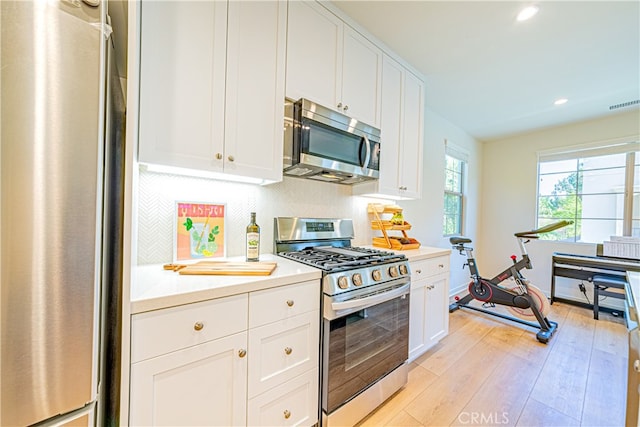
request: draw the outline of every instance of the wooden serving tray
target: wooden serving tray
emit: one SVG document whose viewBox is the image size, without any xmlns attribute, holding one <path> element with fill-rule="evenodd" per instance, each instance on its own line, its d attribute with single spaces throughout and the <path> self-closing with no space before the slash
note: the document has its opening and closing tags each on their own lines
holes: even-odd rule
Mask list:
<svg viewBox="0 0 640 427">
<path fill-rule="evenodd" d="M 217 261 L 201 261 L 194 264 L 168 264 L 164 266 L 165 269 L 177 271 L 182 275 L 265 275 L 269 275 L 274 271 L 277 266 L 277 262 L 239 262 Z"/>
<path fill-rule="evenodd" d="M 409 237 L 410 243 L 403 244 L 399 240 L 389 236 L 389 240 L 392 246 L 389 245 L 384 237 L 374 237 L 372 242 L 374 247 L 380 247 L 395 250 L 404 250 L 417 249 L 420 247 L 420 243 L 415 239 Z"/>
</svg>

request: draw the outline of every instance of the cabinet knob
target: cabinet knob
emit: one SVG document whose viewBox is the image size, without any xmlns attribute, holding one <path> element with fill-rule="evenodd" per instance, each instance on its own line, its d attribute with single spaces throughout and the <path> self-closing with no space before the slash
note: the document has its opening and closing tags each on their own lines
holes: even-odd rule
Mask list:
<svg viewBox="0 0 640 427">
<path fill-rule="evenodd" d="M 291 412 L 289 410 L 285 410 L 284 413 L 284 417 L 285 419 L 289 419 L 291 416 Z"/>
<path fill-rule="evenodd" d="M 444 264 L 439 264 L 438 267 L 440 268 L 444 268 Z"/>
<path fill-rule="evenodd" d="M 417 269 L 416 272 L 417 274 L 421 274 L 422 272 L 422 270 L 421 269 Z"/>
<path fill-rule="evenodd" d="M 337 108 L 341 109 L 343 107 L 342 103 L 338 103 L 337 106 Z"/>
<path fill-rule="evenodd" d="M 201 322 L 196 322 L 194 325 L 194 330 L 199 331 L 200 331 L 204 328 L 204 324 Z"/>
<path fill-rule="evenodd" d="M 345 111 L 347 111 L 349 109 L 348 105 L 345 105 L 343 109 Z"/>
<path fill-rule="evenodd" d="M 222 155 L 221 153 L 216 153 L 215 157 L 217 160 L 221 160 L 223 156 Z"/>
<path fill-rule="evenodd" d="M 239 357 L 243 358 L 244 357 L 245 357 L 247 353 L 245 349 L 240 349 L 238 352 Z"/>
<path fill-rule="evenodd" d="M 228 155 L 228 159 L 231 163 L 232 162 L 236 159 L 234 157 L 230 155 L 229 157 Z"/>
<path fill-rule="evenodd" d="M 293 307 L 294 305 L 294 301 L 292 300 L 287 300 L 286 303 L 289 307 Z"/>
<path fill-rule="evenodd" d="M 286 355 L 290 355 L 292 353 L 292 349 L 290 347 L 286 347 L 284 350 L 286 354 Z"/>
<path fill-rule="evenodd" d="M 633 367 L 636 372 L 640 372 L 640 360 L 635 360 L 633 366 Z"/>
</svg>

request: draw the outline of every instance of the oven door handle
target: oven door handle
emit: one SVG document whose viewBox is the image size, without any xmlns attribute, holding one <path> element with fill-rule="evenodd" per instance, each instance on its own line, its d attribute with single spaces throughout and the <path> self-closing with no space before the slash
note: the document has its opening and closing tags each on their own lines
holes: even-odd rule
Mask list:
<svg viewBox="0 0 640 427">
<path fill-rule="evenodd" d="M 392 290 L 377 294 L 368 297 L 360 298 L 339 302 L 332 302 L 331 305 L 332 309 L 336 312 L 340 312 L 346 310 L 351 310 L 355 311 L 388 301 L 410 292 L 411 283 L 407 282 L 406 284 Z"/>
</svg>

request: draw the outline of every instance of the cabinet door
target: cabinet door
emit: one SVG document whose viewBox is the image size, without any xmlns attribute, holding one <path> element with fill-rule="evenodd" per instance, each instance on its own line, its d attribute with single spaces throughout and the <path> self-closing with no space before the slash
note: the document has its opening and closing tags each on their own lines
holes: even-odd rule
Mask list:
<svg viewBox="0 0 640 427">
<path fill-rule="evenodd" d="M 225 173 L 277 181 L 281 181 L 282 177 L 285 65 L 287 9 L 287 1 L 231 1 L 229 5 L 229 21 L 227 63 L 227 78 L 225 132 L 225 151 L 222 156 Z"/>
<path fill-rule="evenodd" d="M 426 346 L 428 349 L 434 345 L 448 333 L 448 322 L 449 318 L 448 305 L 448 274 L 442 274 L 429 279 L 426 288 L 427 293 L 425 310 L 426 316 L 425 330 Z"/>
<path fill-rule="evenodd" d="M 247 357 L 239 357 L 239 351 L 245 348 L 248 334 L 244 332 L 133 364 L 131 370 L 130 411 L 130 425 L 184 426 L 191 425 L 229 426 L 246 424 L 246 403 Z"/>
<path fill-rule="evenodd" d="M 286 77 L 286 96 L 292 99 L 307 98 L 329 108 L 336 108 L 340 98 L 342 63 L 342 38 L 343 24 L 341 20 L 316 2 L 302 1 L 290 1 L 289 5 L 288 20 Z"/>
<path fill-rule="evenodd" d="M 402 188 L 402 196 L 409 198 L 421 198 L 423 154 L 424 90 L 424 83 L 410 72 L 405 69 L 404 77 L 402 120 L 402 141 L 399 154 L 400 158 L 399 181 Z"/>
<path fill-rule="evenodd" d="M 344 114 L 362 121 L 368 124 L 379 127 L 380 125 L 382 61 L 382 51 L 359 33 L 345 25 L 344 31 L 343 48 L 342 91 L 341 101 Z"/>
<path fill-rule="evenodd" d="M 409 333 L 409 361 L 413 360 L 426 351 L 426 337 L 425 333 L 427 298 L 426 280 L 419 280 L 415 282 L 412 282 L 410 298 L 410 310 Z"/>
<path fill-rule="evenodd" d="M 403 67 L 398 63 L 385 55 L 382 70 L 382 87 L 381 145 L 380 171 L 379 184 L 379 192 L 388 195 L 398 195 L 400 191 L 399 159 L 399 155 L 401 151 L 402 131 L 402 91 Z"/>
<path fill-rule="evenodd" d="M 176 2 L 142 1 L 141 6 L 141 41 L 139 139 L 139 158 L 140 162 L 207 170 L 219 170 L 221 165 L 216 164 L 215 153 L 222 148 L 224 133 L 224 104 L 227 7 L 226 2 Z"/>
</svg>

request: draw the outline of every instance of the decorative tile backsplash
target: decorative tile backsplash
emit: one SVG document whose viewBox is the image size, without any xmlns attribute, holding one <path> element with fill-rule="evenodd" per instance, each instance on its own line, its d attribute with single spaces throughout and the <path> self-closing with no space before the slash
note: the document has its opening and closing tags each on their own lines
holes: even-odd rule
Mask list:
<svg viewBox="0 0 640 427">
<path fill-rule="evenodd" d="M 370 245 L 373 234 L 369 226 L 367 204 L 379 200 L 351 195 L 351 187 L 342 185 L 285 177 L 283 182 L 266 186 L 219 181 L 208 179 L 158 173 L 141 170 L 139 175 L 138 210 L 138 265 L 173 262 L 175 207 L 177 201 L 226 203 L 226 218 L 225 223 L 227 256 L 244 256 L 245 229 L 250 220 L 250 212 L 257 211 L 257 222 L 261 228 L 261 253 L 273 253 L 273 217 L 281 216 L 350 218 L 354 220 L 355 234 L 354 245 Z"/>
</svg>

